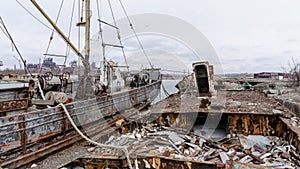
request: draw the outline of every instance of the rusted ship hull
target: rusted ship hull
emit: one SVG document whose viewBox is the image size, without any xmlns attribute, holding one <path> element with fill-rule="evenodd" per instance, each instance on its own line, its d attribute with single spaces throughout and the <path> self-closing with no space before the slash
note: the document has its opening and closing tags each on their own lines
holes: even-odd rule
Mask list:
<svg viewBox="0 0 300 169">
<path fill-rule="evenodd" d="M 6 155 L 12 152 L 19 152 L 13 156 L 17 158 L 18 154 L 23 156 L 30 153 L 27 148 L 39 142 L 45 142 L 45 144 L 53 144 L 52 139 L 61 137 L 64 138 L 68 137 L 72 138 L 74 136 L 73 128 L 66 116 L 61 106 L 57 106 L 49 108 L 35 111 L 27 112 L 0 117 L 0 155 Z M 105 122 L 101 121 L 116 114 L 121 114 L 128 110 L 137 111 L 141 108 L 149 104 L 156 98 L 160 91 L 161 80 L 151 84 L 121 92 L 116 92 L 116 93 L 82 101 L 78 101 L 65 105 L 76 124 L 82 128 L 89 135 L 97 130 L 94 130 L 96 128 L 100 131 L 103 127 L 103 129 L 109 125 Z M 12 159 L 5 159 L 0 162 L 1 166 L 8 166 L 13 163 Z M 73 138 L 74 139 L 68 141 L 67 145 L 75 142 L 80 139 Z M 20 163 L 16 166 L 20 166 L 30 161 L 31 160 L 26 160 L 27 162 Z M 32 160 L 39 158 L 41 155 L 33 155 L 35 156 Z M 60 147 L 64 144 L 60 144 L 56 147 Z M 51 150 L 49 150 L 46 154 L 51 153 Z M 53 151 L 57 150 L 55 147 Z"/>
</svg>

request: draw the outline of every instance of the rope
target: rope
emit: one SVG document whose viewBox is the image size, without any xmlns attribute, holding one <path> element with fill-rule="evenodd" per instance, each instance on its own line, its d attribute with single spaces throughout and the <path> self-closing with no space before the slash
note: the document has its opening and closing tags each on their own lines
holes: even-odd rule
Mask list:
<svg viewBox="0 0 300 169">
<path fill-rule="evenodd" d="M 119 0 L 121 6 L 123 10 L 123 11 L 125 14 L 130 25 L 130 27 L 132 30 L 138 42 L 141 49 L 142 49 L 143 53 L 147 59 L 148 62 L 152 69 L 154 68 L 151 62 L 150 61 L 150 60 L 147 54 L 146 53 L 144 48 L 142 44 L 140 39 L 137 34 L 129 17 L 123 4 L 121 0 Z"/>
<path fill-rule="evenodd" d="M 24 6 L 18 1 L 20 0 L 16 0 L 17 3 L 28 13 L 39 22 L 44 26 L 49 29 L 52 30 L 52 28 L 48 26 L 35 16 L 33 15 L 35 14 L 33 14 Z"/>
<path fill-rule="evenodd" d="M 44 95 L 43 91 L 40 84 L 39 80 L 37 80 L 38 87 L 41 94 L 41 96 L 43 100 L 47 100 L 46 99 Z M 47 104 L 47 108 L 50 108 L 49 104 L 48 106 Z"/>
<path fill-rule="evenodd" d="M 128 164 L 130 169 L 133 169 L 131 162 L 129 153 L 127 148 L 123 146 L 112 146 L 104 144 L 99 143 L 94 141 L 95 140 L 92 140 L 83 134 L 78 128 L 71 117 L 67 109 L 64 104 L 60 103 L 59 105 L 63 108 L 64 111 L 72 125 L 79 135 L 89 142 L 100 147 L 116 149 L 119 149 L 123 151 L 124 152 L 127 159 Z"/>
<path fill-rule="evenodd" d="M 114 26 L 117 27 L 117 25 L 116 21 L 112 7 L 111 2 L 112 1 L 108 0 L 109 5 L 113 20 L 114 20 Z M 127 59 L 125 53 L 124 48 L 121 48 L 125 62 L 125 63 L 127 67 L 127 71 L 129 72 L 129 69 Z M 123 46 L 121 39 L 120 30 L 118 29 L 116 29 L 117 33 L 117 37 L 119 41 L 121 47 L 122 46 Z"/>
<path fill-rule="evenodd" d="M 37 82 L 39 90 L 41 94 L 42 99 L 45 100 L 46 100 L 42 89 L 40 84 L 39 79 Z"/>
</svg>

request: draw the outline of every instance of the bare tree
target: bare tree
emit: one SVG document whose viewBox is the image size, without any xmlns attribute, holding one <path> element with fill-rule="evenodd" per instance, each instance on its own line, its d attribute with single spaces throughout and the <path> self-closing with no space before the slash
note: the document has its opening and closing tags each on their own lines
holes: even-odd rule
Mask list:
<svg viewBox="0 0 300 169">
<path fill-rule="evenodd" d="M 289 72 L 293 81 L 293 85 L 300 86 L 300 65 L 296 59 L 292 58 L 289 62 L 289 64 L 290 72 Z"/>
</svg>

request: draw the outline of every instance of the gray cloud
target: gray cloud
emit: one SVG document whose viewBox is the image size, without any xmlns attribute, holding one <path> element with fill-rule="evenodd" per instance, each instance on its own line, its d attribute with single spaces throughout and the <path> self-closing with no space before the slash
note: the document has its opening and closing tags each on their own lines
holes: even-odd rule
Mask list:
<svg viewBox="0 0 300 169">
<path fill-rule="evenodd" d="M 259 57 L 251 59 L 254 60 L 252 61 L 256 63 L 259 62 L 268 62 L 272 61 L 272 58 L 270 57 Z"/>
<path fill-rule="evenodd" d="M 265 46 L 263 45 L 255 45 L 251 47 L 256 49 L 259 48 L 257 49 L 265 48 Z"/>
<path fill-rule="evenodd" d="M 223 47 L 218 49 L 218 51 L 227 52 L 238 52 L 241 50 L 239 48 L 233 47 L 227 47 L 229 46 L 225 47 L 226 46 Z"/>
<path fill-rule="evenodd" d="M 288 39 L 287 42 L 290 43 L 295 43 L 299 42 L 299 40 L 297 39 L 290 38 L 292 39 Z"/>
<path fill-rule="evenodd" d="M 295 0 L 283 1 L 263 0 L 248 0 L 244 1 L 234 0 L 221 1 L 213 0 L 209 1 L 205 0 L 195 0 L 187 1 L 171 0 L 157 1 L 135 0 L 126 0 L 125 5 L 129 14 L 132 15 L 144 13 L 162 13 L 177 17 L 191 24 L 204 34 L 215 48 L 219 58 L 222 61 L 225 72 L 268 70 L 280 70 L 281 64 L 285 63 L 292 53 L 294 58 L 300 56 L 299 44 L 300 38 L 300 15 L 299 11 L 300 1 Z M 51 30 L 43 26 L 22 9 L 15 1 L 6 1 L 0 8 L 0 16 L 4 19 L 18 46 L 24 56 L 29 60 L 36 63 L 43 55 L 48 43 Z M 180 60 L 185 64 L 194 60 L 194 56 L 184 47 L 165 41 L 150 39 L 142 39 L 146 48 L 166 52 L 169 57 L 163 57 L 162 61 L 168 63 L 172 56 Z M 39 0 L 38 2 L 42 5 L 49 14 L 51 18 L 56 18 L 59 5 L 61 1 L 45 1 Z M 68 28 L 70 17 L 70 5 L 65 4 L 63 11 L 58 22 L 59 26 L 64 32 L 68 32 Z M 0 60 L 6 59 L 6 55 L 11 56 L 15 54 L 11 50 L 10 43 L 3 38 L 0 31 Z M 50 53 L 65 53 L 65 45 L 56 34 L 52 45 Z M 107 7 L 107 2 L 103 1 L 101 13 L 104 21 L 111 22 L 109 10 Z M 36 16 L 46 23 L 46 22 L 28 1 L 20 1 Z M 132 53 L 137 52 L 137 44 L 133 42 L 128 42 L 127 52 Z M 118 19 L 124 17 L 122 10 L 118 9 L 119 5 L 113 2 L 116 16 Z M 77 47 L 78 46 L 76 37 L 77 33 L 73 28 L 71 39 Z M 210 57 L 210 52 L 202 52 L 200 58 L 206 59 Z M 101 58 L 101 51 L 95 51 L 91 54 L 96 58 Z M 192 32 L 183 30 L 181 33 L 194 38 Z M 14 65 L 16 61 L 6 60 L 6 65 L 10 67 Z M 161 23 L 161 29 L 170 28 L 168 23 Z M 93 23 L 97 23 L 96 11 L 92 15 Z M 262 64 L 256 62 L 262 60 L 266 61 L 271 58 L 268 64 Z M 92 26 L 92 32 L 98 32 L 98 25 Z M 141 25 L 150 29 L 152 23 Z M 120 53 L 112 50 L 111 55 L 119 55 Z M 113 33 L 115 37 L 115 31 L 111 29 L 108 34 Z M 204 46 L 202 44 L 198 44 L 199 48 Z M 157 61 L 160 58 L 152 58 Z M 81 40 L 81 50 L 83 47 Z M 126 29 L 129 29 L 128 23 Z"/>
<path fill-rule="evenodd" d="M 291 54 L 295 52 L 291 50 L 285 50 L 281 52 L 283 53 L 281 54 Z"/>
</svg>

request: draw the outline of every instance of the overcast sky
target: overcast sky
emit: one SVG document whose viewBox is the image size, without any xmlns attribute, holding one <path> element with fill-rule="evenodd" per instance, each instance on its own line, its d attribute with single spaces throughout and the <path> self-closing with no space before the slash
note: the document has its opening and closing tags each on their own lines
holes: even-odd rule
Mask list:
<svg viewBox="0 0 300 169">
<path fill-rule="evenodd" d="M 128 15 L 134 15 L 146 13 L 153 13 L 166 14 L 180 19 L 191 24 L 199 30 L 209 41 L 215 50 L 223 67 L 224 73 L 241 72 L 282 71 L 282 67 L 287 65 L 289 59 L 293 57 L 300 61 L 300 0 L 200 0 L 190 0 L 186 1 L 172 0 L 124 0 Z M 0 15 L 4 21 L 21 52 L 28 62 L 38 63 L 40 58 L 42 59 L 48 44 L 51 30 L 41 24 L 31 16 L 14 0 L 4 0 L 0 6 Z M 17 56 L 16 52 L 12 50 L 9 40 L 0 31 L 0 58 L 4 63 L 6 67 L 12 68 L 18 61 L 12 56 Z M 68 32 L 68 25 L 70 21 L 70 10 L 72 6 L 71 0 L 65 0 L 70 5 L 65 5 L 58 23 L 64 31 Z M 37 0 L 45 9 L 54 20 L 60 4 L 52 0 Z M 51 44 L 49 53 L 61 54 L 65 53 L 65 45 L 55 33 L 53 44 Z M 28 0 L 19 0 L 24 6 L 45 23 L 47 23 L 33 7 Z M 106 0 L 101 0 L 101 15 L 109 22 L 113 21 L 105 13 L 109 12 Z M 118 0 L 112 0 L 117 19 L 123 18 L 121 10 L 116 2 Z M 166 57 L 168 61 L 174 54 L 167 53 L 163 57 L 166 48 L 162 47 L 163 52 L 159 54 L 160 58 Z M 92 28 L 92 34 L 97 34 L 97 27 Z M 93 12 L 93 19 L 97 18 L 97 12 Z M 76 38 L 71 38 L 76 45 L 78 46 Z M 167 27 L 169 23 L 165 23 L 161 27 Z M 152 46 L 145 46 L 146 50 Z M 75 29 L 72 34 L 77 34 Z M 95 2 L 93 6 L 95 9 Z"/>
</svg>

